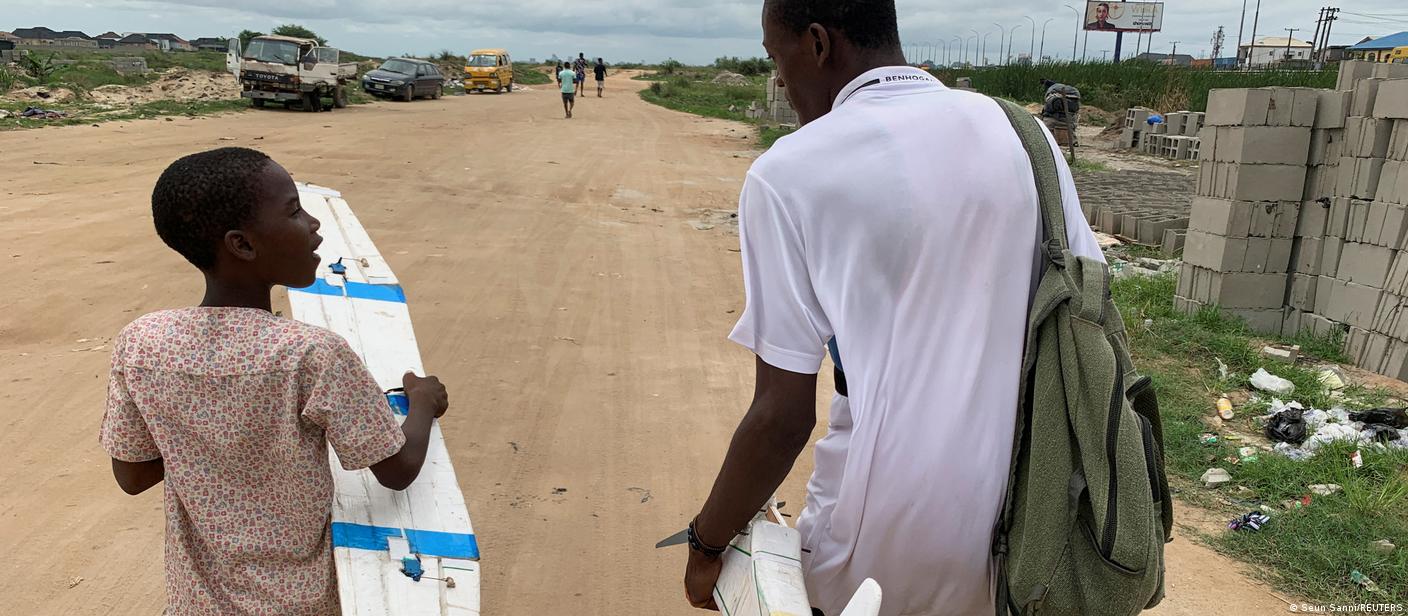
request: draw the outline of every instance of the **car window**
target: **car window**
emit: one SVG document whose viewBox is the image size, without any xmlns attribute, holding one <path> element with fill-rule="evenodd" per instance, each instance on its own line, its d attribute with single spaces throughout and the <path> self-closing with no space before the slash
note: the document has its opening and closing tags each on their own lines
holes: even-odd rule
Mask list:
<svg viewBox="0 0 1408 616">
<path fill-rule="evenodd" d="M 316 49 L 319 62 L 336 64 L 339 60 L 339 51 L 334 48 L 320 47 Z"/>
</svg>

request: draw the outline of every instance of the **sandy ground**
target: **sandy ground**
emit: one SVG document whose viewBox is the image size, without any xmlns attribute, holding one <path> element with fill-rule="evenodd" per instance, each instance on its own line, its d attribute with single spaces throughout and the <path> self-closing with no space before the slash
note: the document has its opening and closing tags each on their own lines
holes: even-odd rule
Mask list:
<svg viewBox="0 0 1408 616">
<path fill-rule="evenodd" d="M 149 190 L 165 165 L 182 154 L 227 145 L 260 147 L 302 179 L 342 190 L 407 287 L 425 361 L 449 386 L 453 407 L 443 424 L 482 547 L 486 614 L 690 614 L 681 592 L 682 550 L 653 550 L 655 541 L 681 528 L 702 502 L 751 390 L 752 357 L 724 339 L 742 304 L 737 238 L 716 212 L 730 210 L 753 152 L 751 132 L 740 125 L 688 116 L 647 105 L 625 90 L 640 84 L 615 79 L 607 98 L 582 100 L 574 120 L 563 121 L 558 96 L 547 86 L 524 92 L 362 106 L 319 115 L 273 110 L 211 118 L 120 123 L 0 133 L 0 342 L 0 447 L 8 461 L 0 470 L 0 592 L 8 614 L 158 614 L 163 606 L 161 491 L 128 498 L 114 484 L 95 435 L 102 412 L 110 337 L 139 314 L 198 301 L 200 279 L 155 237 L 149 218 Z M 1182 537 L 1170 545 L 1170 590 L 1160 615 L 1281 613 L 1285 607 L 1232 563 Z M 799 504 L 811 460 L 807 454 L 782 489 L 783 498 Z"/>
</svg>

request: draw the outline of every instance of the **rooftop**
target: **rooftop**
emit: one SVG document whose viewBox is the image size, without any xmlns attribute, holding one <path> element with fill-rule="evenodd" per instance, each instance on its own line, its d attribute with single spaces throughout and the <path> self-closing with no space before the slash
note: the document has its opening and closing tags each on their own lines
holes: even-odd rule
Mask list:
<svg viewBox="0 0 1408 616">
<path fill-rule="evenodd" d="M 1255 47 L 1275 47 L 1284 48 L 1288 46 L 1294 48 L 1302 47 L 1307 48 L 1312 47 L 1311 43 L 1298 39 L 1283 37 L 1263 37 L 1256 40 Z M 1243 45 L 1244 48 L 1250 45 Z"/>
<path fill-rule="evenodd" d="M 1408 31 L 1405 31 L 1359 43 L 1349 48 L 1352 51 L 1365 51 L 1391 49 L 1408 46 Z"/>
</svg>

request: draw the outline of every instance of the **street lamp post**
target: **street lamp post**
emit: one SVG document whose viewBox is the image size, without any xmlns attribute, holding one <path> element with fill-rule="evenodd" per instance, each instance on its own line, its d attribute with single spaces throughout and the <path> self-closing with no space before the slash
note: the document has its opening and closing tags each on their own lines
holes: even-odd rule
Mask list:
<svg viewBox="0 0 1408 616">
<path fill-rule="evenodd" d="M 987 66 L 986 47 L 986 40 L 993 32 L 985 32 L 983 35 L 979 53 L 980 57 L 981 66 Z"/>
<path fill-rule="evenodd" d="M 1071 60 L 1073 64 L 1076 60 L 1077 45 L 1079 41 L 1083 23 L 1081 11 L 1069 5 L 1063 5 L 1067 8 L 1073 11 L 1076 15 L 1076 25 L 1075 34 L 1073 41 L 1072 57 Z"/>
<path fill-rule="evenodd" d="M 943 46 L 943 55 L 945 59 L 944 63 L 947 65 L 947 61 L 946 58 L 948 54 L 948 45 L 946 40 L 941 42 Z"/>
<path fill-rule="evenodd" d="M 1048 24 L 1055 18 L 1049 18 L 1043 23 L 1042 30 L 1041 45 L 1038 54 L 1038 58 L 1044 58 L 1044 46 L 1046 35 L 1046 31 Z"/>
<path fill-rule="evenodd" d="M 974 33 L 972 50 L 974 54 L 974 60 L 971 64 L 975 66 L 978 65 L 978 58 L 980 54 L 979 43 L 979 38 L 981 35 L 974 29 L 970 29 L 970 32 Z"/>
<path fill-rule="evenodd" d="M 1004 35 L 1006 34 L 1006 30 L 1000 23 L 994 22 L 994 25 L 998 28 L 999 38 L 999 44 L 997 52 L 999 56 L 1002 56 L 1004 47 Z"/>
<path fill-rule="evenodd" d="M 1004 60 L 1004 64 L 1010 63 L 1012 58 L 1012 49 L 1016 31 L 1020 28 L 1020 24 L 1019 24 L 1011 29 L 1008 34 L 1008 43 L 1007 52 Z"/>
<path fill-rule="evenodd" d="M 954 39 L 960 43 L 959 47 L 960 53 L 960 61 L 961 63 L 966 56 L 966 38 L 957 35 Z M 949 65 L 952 66 L 952 58 L 950 57 Z"/>
<path fill-rule="evenodd" d="M 1036 24 L 1035 20 L 1028 16 L 1023 16 L 1031 23 L 1031 43 L 1029 49 L 1029 58 L 1035 61 L 1034 55 L 1036 52 L 1035 44 L 1036 30 Z"/>
</svg>

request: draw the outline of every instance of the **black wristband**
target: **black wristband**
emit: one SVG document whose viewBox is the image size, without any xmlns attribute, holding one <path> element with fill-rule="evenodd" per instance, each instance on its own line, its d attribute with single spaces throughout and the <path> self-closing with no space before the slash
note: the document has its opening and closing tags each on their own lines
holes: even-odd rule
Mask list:
<svg viewBox="0 0 1408 616">
<path fill-rule="evenodd" d="M 696 530 L 697 518 L 689 523 L 686 533 L 690 549 L 691 549 L 711 558 L 716 558 L 722 555 L 727 549 L 727 544 L 723 547 L 715 547 L 705 544 L 699 537 Z"/>
</svg>

